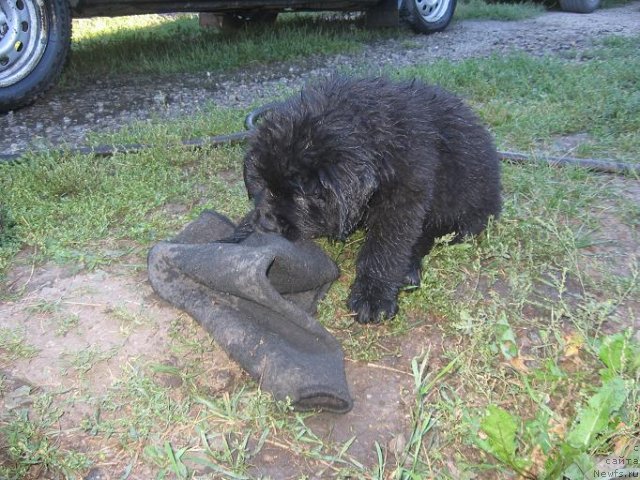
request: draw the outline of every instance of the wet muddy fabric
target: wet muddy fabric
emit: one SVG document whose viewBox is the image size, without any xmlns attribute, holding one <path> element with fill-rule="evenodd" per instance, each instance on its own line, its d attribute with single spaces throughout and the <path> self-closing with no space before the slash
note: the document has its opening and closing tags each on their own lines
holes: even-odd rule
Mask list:
<svg viewBox="0 0 640 480">
<path fill-rule="evenodd" d="M 353 407 L 345 377 L 343 352 L 337 340 L 314 319 L 318 300 L 322 298 L 339 273 L 336 264 L 313 242 L 291 242 L 278 235 L 255 233 L 239 243 L 228 243 L 217 241 L 233 234 L 235 226 L 226 217 L 207 210 L 171 241 L 157 243 L 148 255 L 148 268 L 151 285 L 162 298 L 191 315 L 210 333 L 217 343 L 259 383 L 262 389 L 270 392 L 279 400 L 290 399 L 293 407 L 302 410 L 318 408 L 335 412 L 347 412 Z"/>
</svg>

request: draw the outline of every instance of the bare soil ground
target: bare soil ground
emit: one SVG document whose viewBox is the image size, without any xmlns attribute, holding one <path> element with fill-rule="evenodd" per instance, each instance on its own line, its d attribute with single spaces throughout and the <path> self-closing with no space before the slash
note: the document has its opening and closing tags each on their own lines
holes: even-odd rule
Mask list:
<svg viewBox="0 0 640 480">
<path fill-rule="evenodd" d="M 42 391 L 57 392 L 68 407 L 58 421 L 68 446 L 92 445 L 101 449 L 104 461 L 90 478 L 119 478 L 129 460 L 118 456 L 117 442 L 76 429 L 83 419 L 95 414 L 84 398 L 98 398 L 138 360 L 178 368 L 186 362 L 172 347 L 173 340 L 187 329 L 190 340 L 205 347 L 199 359 L 207 366 L 197 382 L 212 393 L 222 392 L 249 379 L 188 317 L 159 299 L 148 284 L 143 256 L 133 256 L 126 261 L 102 270 L 76 272 L 73 266 L 31 265 L 18 260 L 3 289 L 14 294 L 13 300 L 0 303 L 0 328 L 20 328 L 36 351 L 31 358 L 0 357 L 0 373 L 6 376 L 4 395 L 0 397 L 0 412 L 33 401 L 21 386 L 32 386 L 31 393 Z M 110 77 L 98 84 L 86 84 L 72 90 L 58 88 L 49 98 L 31 107 L 0 118 L 0 151 L 11 152 L 33 143 L 35 137 L 51 143 L 81 143 L 88 132 L 113 129 L 130 121 L 155 116 L 186 116 L 207 101 L 230 106 L 245 106 L 274 92 L 283 85 L 296 87 L 308 78 L 323 75 L 344 64 L 387 64 L 400 66 L 442 58 L 456 59 L 480 56 L 507 49 L 518 49 L 538 54 L 555 53 L 591 46 L 594 40 L 611 34 L 628 35 L 640 33 L 640 2 L 634 2 L 621 7 L 598 11 L 588 16 L 550 11 L 535 19 L 517 22 L 477 21 L 455 22 L 446 32 L 430 36 L 415 36 L 410 50 L 393 39 L 371 45 L 361 57 L 316 58 L 299 65 L 282 65 L 217 77 L 200 76 L 151 78 Z M 375 441 L 396 451 L 407 440 L 413 383 L 407 364 L 430 343 L 435 352 L 446 348 L 446 341 L 437 331 L 423 327 L 420 335 L 414 330 L 409 338 L 397 339 L 398 345 L 386 345 L 391 353 L 376 364 L 347 360 L 347 374 L 355 401 L 354 410 L 346 416 L 320 414 L 308 420 L 308 424 L 321 439 L 339 443 L 357 437 L 348 454 L 365 465 L 375 465 Z M 292 471 L 292 450 L 269 442 L 251 462 L 256 466 L 253 475 L 282 479 L 308 474 L 310 478 L 326 478 L 328 466 L 320 461 L 299 465 Z M 638 234 L 611 215 L 602 217 L 600 234 L 611 242 L 593 248 L 593 253 L 617 253 L 621 259 L 640 254 Z M 631 201 L 640 202 L 640 190 L 636 181 L 619 180 L 620 193 Z M 640 331 L 640 304 L 628 304 L 630 324 Z M 137 464 L 128 479 L 149 479 L 156 473 Z M 158 374 L 168 386 L 182 384 L 180 377 Z M 443 365 L 439 356 L 434 354 L 434 371 Z"/>
<path fill-rule="evenodd" d="M 126 467 L 127 459 L 119 459 L 115 442 L 94 439 L 86 432 L 77 431 L 78 425 L 95 414 L 96 405 L 85 399 L 99 399 L 138 362 L 180 368 L 186 367 L 184 359 L 178 358 L 172 338 L 178 331 L 188 330 L 189 341 L 204 348 L 198 359 L 205 367 L 198 380 L 209 395 L 221 394 L 241 382 L 249 382 L 248 376 L 226 356 L 189 317 L 158 298 L 148 283 L 145 271 L 137 271 L 119 266 L 103 270 L 75 273 L 72 267 L 60 267 L 48 264 L 33 268 L 27 265 L 14 269 L 8 283 L 12 290 L 23 292 L 19 299 L 0 304 L 0 328 L 19 329 L 37 353 L 32 358 L 0 360 L 0 375 L 5 376 L 4 396 L 0 396 L 0 411 L 29 405 L 40 392 L 55 392 L 57 405 L 66 405 L 58 423 L 61 432 L 70 432 L 61 437 L 62 445 L 85 452 L 87 447 L 105 452 L 105 462 L 98 470 L 108 478 L 116 478 Z M 373 363 L 347 361 L 347 376 L 355 406 L 347 416 L 325 413 L 311 418 L 306 425 L 324 441 L 341 444 L 356 436 L 349 455 L 367 466 L 375 464 L 375 441 L 385 446 L 398 442 L 406 442 L 413 398 L 413 378 L 407 368 L 410 360 L 423 352 L 430 333 L 423 328 L 412 332 L 412 339 L 397 339 L 397 345 L 387 344 L 389 351 L 400 352 Z M 324 478 L 326 465 L 310 461 L 302 466 L 289 447 L 267 444 L 252 461 L 254 467 L 253 476 L 278 479 L 297 478 L 305 472 L 315 478 Z M 128 479 L 151 479 L 154 473 L 139 463 Z M 160 383 L 173 388 L 181 387 L 182 379 L 169 375 L 159 375 Z M 433 334 L 433 350 L 439 349 L 443 339 Z M 70 319 L 77 319 L 74 325 L 64 326 Z M 437 369 L 440 362 L 437 358 L 431 367 Z M 21 388 L 26 385 L 32 389 L 27 393 Z"/>
</svg>

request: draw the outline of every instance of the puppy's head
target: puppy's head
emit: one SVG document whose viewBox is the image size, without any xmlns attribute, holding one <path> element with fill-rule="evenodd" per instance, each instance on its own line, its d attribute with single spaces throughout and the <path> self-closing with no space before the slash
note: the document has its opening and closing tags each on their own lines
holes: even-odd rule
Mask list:
<svg viewBox="0 0 640 480">
<path fill-rule="evenodd" d="M 339 122 L 329 122 L 325 115 L 314 114 L 312 106 L 298 102 L 288 102 L 268 114 L 261 123 L 253 138 L 244 162 L 244 180 L 249 196 L 255 203 L 254 225 L 258 231 L 279 233 L 291 240 L 324 236 L 336 239 L 344 239 L 355 229 L 366 210 L 366 206 L 378 183 L 373 163 L 358 153 L 361 149 L 357 141 L 349 136 L 349 128 Z"/>
</svg>

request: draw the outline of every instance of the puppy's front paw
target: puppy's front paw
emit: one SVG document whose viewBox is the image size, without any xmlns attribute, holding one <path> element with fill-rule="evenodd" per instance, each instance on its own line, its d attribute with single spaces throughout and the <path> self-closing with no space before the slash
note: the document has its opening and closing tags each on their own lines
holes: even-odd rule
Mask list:
<svg viewBox="0 0 640 480">
<path fill-rule="evenodd" d="M 385 319 L 389 319 L 395 316 L 398 310 L 397 301 L 397 288 L 383 282 L 368 277 L 362 278 L 358 277 L 352 286 L 349 298 L 347 304 L 352 311 L 356 313 L 356 320 L 360 323 L 378 323 Z"/>
</svg>

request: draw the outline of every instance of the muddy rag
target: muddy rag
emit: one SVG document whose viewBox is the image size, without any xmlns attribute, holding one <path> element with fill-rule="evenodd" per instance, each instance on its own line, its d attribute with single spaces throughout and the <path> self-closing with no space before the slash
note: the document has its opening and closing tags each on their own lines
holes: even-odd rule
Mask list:
<svg viewBox="0 0 640 480">
<path fill-rule="evenodd" d="M 219 240 L 232 236 L 235 226 L 229 219 L 215 212 L 205 211 L 171 241 L 157 243 L 148 254 L 148 269 L 150 282 L 157 294 L 198 321 L 227 353 L 259 383 L 262 389 L 270 392 L 279 400 L 290 399 L 292 406 L 300 410 L 316 409 L 344 413 L 352 408 L 352 400 L 348 390 L 344 368 L 344 354 L 337 340 L 324 329 L 314 317 L 317 305 L 339 273 L 336 264 L 313 242 L 290 242 L 279 235 L 254 233 L 240 243 L 227 243 Z"/>
</svg>

